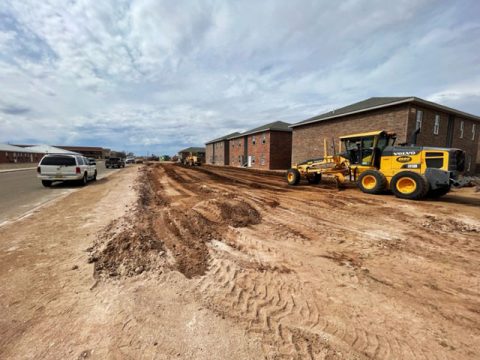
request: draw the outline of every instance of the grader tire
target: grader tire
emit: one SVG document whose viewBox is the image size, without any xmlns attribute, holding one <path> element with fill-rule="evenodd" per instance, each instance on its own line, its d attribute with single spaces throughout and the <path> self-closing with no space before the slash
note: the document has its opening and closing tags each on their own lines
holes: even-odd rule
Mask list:
<svg viewBox="0 0 480 360">
<path fill-rule="evenodd" d="M 393 176 L 390 185 L 391 190 L 396 197 L 404 199 L 415 200 L 420 200 L 424 198 L 427 194 L 429 190 L 429 184 L 427 178 L 423 175 L 410 171 L 402 171 Z"/>
<path fill-rule="evenodd" d="M 357 184 L 361 191 L 365 193 L 372 194 L 380 194 L 386 189 L 387 185 L 387 180 L 383 173 L 376 170 L 367 170 L 362 172 L 358 178 L 358 182 Z"/>
<path fill-rule="evenodd" d="M 321 180 L 322 177 L 321 174 L 317 173 L 315 173 L 307 177 L 308 182 L 311 184 L 319 184 Z"/>
<path fill-rule="evenodd" d="M 289 169 L 287 172 L 287 181 L 289 185 L 298 185 L 298 184 L 300 181 L 301 176 L 300 172 L 296 169 Z"/>
</svg>

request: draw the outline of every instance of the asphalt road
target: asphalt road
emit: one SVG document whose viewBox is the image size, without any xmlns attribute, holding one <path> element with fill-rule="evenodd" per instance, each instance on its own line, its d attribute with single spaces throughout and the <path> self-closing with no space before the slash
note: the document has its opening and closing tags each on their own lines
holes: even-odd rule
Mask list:
<svg viewBox="0 0 480 360">
<path fill-rule="evenodd" d="M 12 172 L 0 173 L 0 225 L 6 221 L 17 217 L 51 200 L 79 189 L 79 185 L 68 183 L 56 183 L 50 188 L 44 188 L 36 175 L 36 169 L 31 170 L 17 171 Z M 104 162 L 97 162 L 98 178 L 102 178 L 108 173 L 116 170 L 105 168 Z"/>
</svg>

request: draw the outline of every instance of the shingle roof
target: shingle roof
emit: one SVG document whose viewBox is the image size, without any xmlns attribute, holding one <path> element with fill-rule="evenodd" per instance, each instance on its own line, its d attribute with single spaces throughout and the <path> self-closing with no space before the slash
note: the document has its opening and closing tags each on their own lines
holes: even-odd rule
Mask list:
<svg viewBox="0 0 480 360">
<path fill-rule="evenodd" d="M 35 145 L 37 146 L 33 146 L 25 148 L 35 152 L 48 154 L 67 154 L 82 155 L 76 152 L 66 150 L 48 145 Z"/>
<path fill-rule="evenodd" d="M 209 144 L 221 141 L 227 140 L 229 138 L 240 134 L 239 132 L 235 132 L 230 134 L 229 134 L 213 140 L 206 142 L 206 145 Z"/>
<path fill-rule="evenodd" d="M 18 146 L 14 146 L 9 144 L 0 144 L 0 151 L 16 152 L 33 153 L 38 153 L 35 151 L 31 151 L 33 150 L 23 148 Z"/>
<path fill-rule="evenodd" d="M 187 152 L 198 153 L 205 153 L 205 148 L 203 147 L 190 147 L 179 151 L 179 153 Z"/>
<path fill-rule="evenodd" d="M 291 125 L 292 129 L 294 127 L 331 119 L 347 115 L 363 112 L 370 111 L 381 108 L 407 103 L 415 103 L 420 105 L 424 105 L 440 109 L 444 111 L 458 114 L 465 117 L 471 118 L 476 120 L 480 120 L 480 117 L 457 110 L 438 104 L 415 97 L 373 97 L 368 99 L 316 116 Z"/>
<path fill-rule="evenodd" d="M 276 121 L 276 122 L 269 123 L 258 127 L 230 137 L 227 139 L 232 139 L 257 133 L 267 131 L 281 131 L 290 132 L 293 130 L 289 127 L 290 125 L 291 124 L 284 122 L 280 121 Z"/>
</svg>

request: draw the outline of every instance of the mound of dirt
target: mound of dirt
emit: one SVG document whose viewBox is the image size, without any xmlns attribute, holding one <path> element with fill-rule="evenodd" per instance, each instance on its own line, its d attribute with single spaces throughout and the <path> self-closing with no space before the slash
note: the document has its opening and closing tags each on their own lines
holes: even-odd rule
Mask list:
<svg viewBox="0 0 480 360">
<path fill-rule="evenodd" d="M 229 201 L 220 202 L 216 205 L 220 208 L 220 214 L 223 220 L 230 225 L 234 227 L 245 227 L 249 225 L 253 225 L 261 223 L 261 216 L 259 212 L 253 207 L 245 201 L 237 200 L 227 200 Z"/>
</svg>

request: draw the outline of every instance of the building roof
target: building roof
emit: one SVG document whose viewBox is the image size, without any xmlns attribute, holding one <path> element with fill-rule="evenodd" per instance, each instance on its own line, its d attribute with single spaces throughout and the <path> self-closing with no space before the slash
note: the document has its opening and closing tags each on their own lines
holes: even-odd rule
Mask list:
<svg viewBox="0 0 480 360">
<path fill-rule="evenodd" d="M 78 151 L 102 151 L 105 150 L 101 147 L 80 146 L 69 146 L 57 145 L 54 147 L 60 148 L 65 150 Z"/>
<path fill-rule="evenodd" d="M 203 147 L 189 147 L 185 149 L 179 151 L 179 153 L 189 152 L 196 153 L 205 153 L 205 148 Z"/>
<path fill-rule="evenodd" d="M 0 151 L 16 152 L 33 153 L 38 153 L 37 151 L 33 151 L 30 149 L 23 148 L 21 147 L 8 144 L 0 144 Z"/>
<path fill-rule="evenodd" d="M 261 132 L 270 131 L 280 131 L 291 132 L 292 130 L 289 123 L 284 122 L 280 121 L 276 121 L 276 122 L 269 123 L 261 126 L 230 137 L 227 139 L 233 139 L 253 134 Z"/>
<path fill-rule="evenodd" d="M 226 140 L 231 137 L 238 135 L 240 135 L 240 133 L 239 132 L 235 132 L 230 134 L 211 140 L 205 143 L 207 145 L 213 143 L 222 141 Z"/>
<path fill-rule="evenodd" d="M 81 154 L 71 151 L 66 150 L 48 145 L 35 145 L 37 146 L 33 146 L 25 148 L 37 153 L 54 154 L 68 154 L 81 155 Z"/>
<path fill-rule="evenodd" d="M 340 117 L 374 110 L 402 104 L 411 103 L 435 108 L 447 112 L 456 114 L 474 120 L 480 121 L 480 117 L 438 104 L 415 97 L 374 97 L 367 99 L 317 116 L 299 122 L 292 125 L 290 127 L 295 127 L 327 120 L 334 119 Z"/>
</svg>

